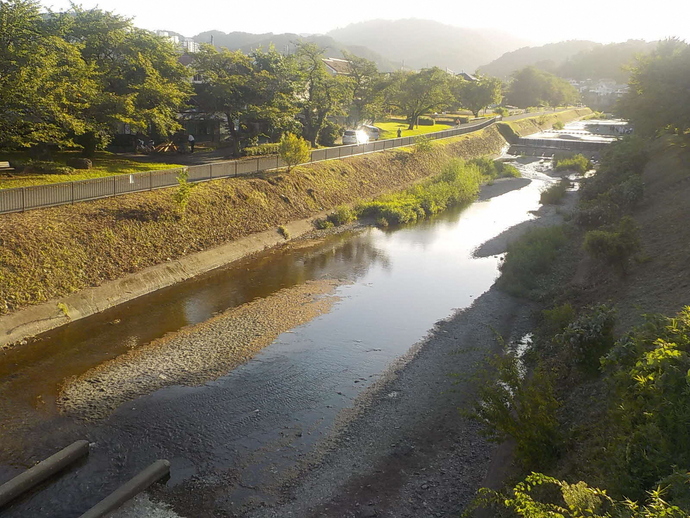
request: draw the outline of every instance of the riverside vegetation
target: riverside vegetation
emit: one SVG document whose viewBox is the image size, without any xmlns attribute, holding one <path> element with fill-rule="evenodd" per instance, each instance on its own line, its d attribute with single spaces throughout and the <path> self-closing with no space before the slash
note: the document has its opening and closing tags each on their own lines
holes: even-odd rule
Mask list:
<svg viewBox="0 0 690 518">
<path fill-rule="evenodd" d="M 641 62 L 631 77 L 636 87 L 623 101 L 624 114 L 640 126 L 640 134 L 614 144 L 604 153 L 595 175 L 583 180 L 578 208 L 564 227 L 535 229 L 509 248 L 498 284 L 511 293 L 532 299 L 543 309 L 536 313 L 532 343 L 521 357 L 509 352 L 488 366 L 482 377 L 472 415 L 484 425 L 488 437 L 499 442 L 510 436 L 515 442 L 515 465 L 504 491 L 481 490 L 475 506 L 492 507 L 496 516 L 544 517 L 677 518 L 690 516 L 690 399 L 688 395 L 690 364 L 690 307 L 688 303 L 690 232 L 687 228 L 690 169 L 688 165 L 688 119 L 677 111 L 676 84 L 683 84 L 680 71 L 690 68 L 690 46 L 673 40 L 662 43 L 658 52 Z M 545 254 L 549 259 L 535 265 Z"/>
</svg>

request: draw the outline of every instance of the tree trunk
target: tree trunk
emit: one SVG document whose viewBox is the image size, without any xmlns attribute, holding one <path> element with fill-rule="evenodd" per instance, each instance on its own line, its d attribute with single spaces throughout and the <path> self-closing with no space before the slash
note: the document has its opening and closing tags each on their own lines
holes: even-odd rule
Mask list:
<svg viewBox="0 0 690 518">
<path fill-rule="evenodd" d="M 233 156 L 238 157 L 240 156 L 240 149 L 239 132 L 235 128 L 235 123 L 230 113 L 226 113 L 227 122 L 228 130 L 232 139 L 233 143 Z"/>
<path fill-rule="evenodd" d="M 92 159 L 94 158 L 98 142 L 95 132 L 90 131 L 78 136 L 76 139 L 79 144 L 83 146 L 82 157 Z"/>
</svg>

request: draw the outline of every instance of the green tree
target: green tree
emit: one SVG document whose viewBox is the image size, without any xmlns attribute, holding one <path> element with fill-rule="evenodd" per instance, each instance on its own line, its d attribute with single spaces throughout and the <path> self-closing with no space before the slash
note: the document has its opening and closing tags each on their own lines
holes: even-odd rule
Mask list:
<svg viewBox="0 0 690 518">
<path fill-rule="evenodd" d="M 83 131 L 85 126 L 81 115 L 84 110 L 88 109 L 95 94 L 96 84 L 93 79 L 93 71 L 81 58 L 78 47 L 53 34 L 40 15 L 38 2 L 31 0 L 10 0 L 0 2 L 0 114 L 0 145 L 11 147 L 35 146 L 48 143 L 71 144 L 70 135 Z"/>
<path fill-rule="evenodd" d="M 280 158 L 286 163 L 288 168 L 288 172 L 295 166 L 301 163 L 308 161 L 311 157 L 309 145 L 305 140 L 291 133 L 284 134 L 280 141 L 278 151 Z"/>
<path fill-rule="evenodd" d="M 484 109 L 492 104 L 499 104 L 502 99 L 502 83 L 498 78 L 484 77 L 479 77 L 477 81 L 467 81 L 459 78 L 454 81 L 453 88 L 453 93 L 457 102 L 463 107 L 472 111 L 475 117 L 478 117 L 480 110 Z"/>
<path fill-rule="evenodd" d="M 621 100 L 619 107 L 620 113 L 634 124 L 636 132 L 644 136 L 657 136 L 663 133 L 672 133 L 683 135 L 690 133 L 690 91 L 687 86 L 690 75 L 690 45 L 677 39 L 669 39 L 659 43 L 656 49 L 650 54 L 639 58 L 632 72 L 628 92 Z"/>
<path fill-rule="evenodd" d="M 576 102 L 579 98 L 579 94 L 575 88 L 566 81 L 551 74 L 530 66 L 513 73 L 513 81 L 509 84 L 506 97 L 509 104 L 522 108 L 537 106 L 559 106 Z"/>
<path fill-rule="evenodd" d="M 340 115 L 345 113 L 345 107 L 351 102 L 353 89 L 353 82 L 351 78 L 343 76 L 333 76 L 328 73 L 322 60 L 324 50 L 312 43 L 300 43 L 296 54 L 302 87 L 298 103 L 303 126 L 303 136 L 315 147 L 327 117 L 334 115 Z"/>
<path fill-rule="evenodd" d="M 349 62 L 350 76 L 352 83 L 352 101 L 348 110 L 348 124 L 353 127 L 366 120 L 375 121 L 381 114 L 383 110 L 383 102 L 386 85 L 385 80 L 379 72 L 374 62 L 347 52 L 343 50 L 343 55 Z"/>
<path fill-rule="evenodd" d="M 444 71 L 436 67 L 414 72 L 399 72 L 395 77 L 392 85 L 391 104 L 404 114 L 409 124 L 408 130 L 413 130 L 418 117 L 435 110 L 440 110 L 452 104 L 453 98 L 450 88 L 450 76 Z"/>
<path fill-rule="evenodd" d="M 79 46 L 83 61 L 94 70 L 98 88 L 89 106 L 82 114 L 85 131 L 76 133 L 76 137 L 83 147 L 86 156 L 92 156 L 98 146 L 102 144 L 123 124 L 128 124 L 131 129 L 153 135 L 166 136 L 180 128 L 177 119 L 179 111 L 187 102 L 192 92 L 188 80 L 190 73 L 179 63 L 176 49 L 168 40 L 133 26 L 130 19 L 97 9 L 86 10 L 74 5 L 69 11 L 52 17 L 49 22 L 55 31 L 67 41 Z"/>
</svg>

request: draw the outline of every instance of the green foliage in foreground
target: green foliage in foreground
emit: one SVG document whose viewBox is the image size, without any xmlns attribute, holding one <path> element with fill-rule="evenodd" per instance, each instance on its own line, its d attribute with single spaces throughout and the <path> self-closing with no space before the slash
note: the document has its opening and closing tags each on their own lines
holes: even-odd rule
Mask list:
<svg viewBox="0 0 690 518">
<path fill-rule="evenodd" d="M 496 284 L 509 293 L 518 296 L 531 296 L 539 286 L 541 278 L 549 272 L 561 248 L 569 241 L 563 225 L 543 228 L 536 228 L 527 232 L 520 238 L 509 245 L 506 257 L 501 266 L 501 275 Z"/>
<path fill-rule="evenodd" d="M 618 402 L 612 410 L 615 426 L 611 443 L 607 449 L 612 457 L 607 464 L 612 471 L 609 475 L 616 483 L 620 492 L 635 497 L 644 493 L 671 473 L 672 466 L 687 469 L 690 464 L 690 330 L 690 306 L 686 306 L 676 317 L 656 315 L 647 316 L 647 321 L 618 342 L 602 361 L 605 372 L 613 382 Z M 686 504 L 690 504 L 690 491 L 686 482 L 675 498 L 684 497 Z"/>
<path fill-rule="evenodd" d="M 508 494 L 503 494 L 484 488 L 471 509 L 463 515 L 469 517 L 474 508 L 491 507 L 497 510 L 501 516 L 513 516 L 528 518 L 687 518 L 687 513 L 678 507 L 670 504 L 663 499 L 663 492 L 660 488 L 649 492 L 647 503 L 641 504 L 628 500 L 617 501 L 608 496 L 604 490 L 592 487 L 581 481 L 573 484 L 537 473 L 533 473 L 515 486 Z M 503 514 L 508 510 L 511 514 Z"/>
</svg>

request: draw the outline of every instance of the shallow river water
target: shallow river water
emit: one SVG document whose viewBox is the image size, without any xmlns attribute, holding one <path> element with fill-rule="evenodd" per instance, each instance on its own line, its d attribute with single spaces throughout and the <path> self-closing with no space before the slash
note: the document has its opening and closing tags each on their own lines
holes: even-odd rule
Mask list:
<svg viewBox="0 0 690 518">
<path fill-rule="evenodd" d="M 475 258 L 472 250 L 508 228 L 533 217 L 530 212 L 539 208 L 539 193 L 552 180 L 541 172 L 548 165 L 536 159 L 519 159 L 519 168 L 531 182 L 522 188 L 407 227 L 385 230 L 373 228 L 336 235 L 307 248 L 267 252 L 57 330 L 3 355 L 0 370 L 1 426 L 0 483 L 76 439 L 86 438 L 93 444 L 88 460 L 8 508 L 4 517 L 69 517 L 79 515 L 153 460 L 166 457 L 172 464 L 169 488 L 196 492 L 230 513 L 249 501 L 271 503 L 275 496 L 265 488 L 279 483 L 332 428 L 340 411 L 351 406 L 354 399 L 426 335 L 435 323 L 468 306 L 495 282 L 501 257 Z M 219 312 L 312 279 L 342 279 L 332 311 L 282 335 L 250 361 L 217 380 L 198 387 L 171 386 L 122 405 L 111 417 L 94 424 L 59 415 L 54 404 L 59 387 L 66 378 L 84 373 L 96 365 L 189 324 L 202 322 Z"/>
</svg>

